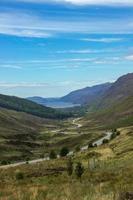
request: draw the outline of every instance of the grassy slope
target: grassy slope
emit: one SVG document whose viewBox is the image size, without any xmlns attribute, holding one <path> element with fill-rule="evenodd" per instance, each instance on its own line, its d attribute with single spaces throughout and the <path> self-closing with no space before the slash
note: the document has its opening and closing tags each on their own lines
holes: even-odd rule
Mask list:
<svg viewBox="0 0 133 200">
<path fill-rule="evenodd" d="M 94 112 L 90 113 L 87 114 L 87 117 L 84 118 L 85 124 L 90 127 L 90 126 L 94 127 L 95 124 L 98 125 L 98 129 L 99 127 L 104 129 L 107 128 L 123 127 L 133 125 L 133 96 L 132 96 L 128 98 L 109 107 L 110 108 L 98 110 Z"/>
<path fill-rule="evenodd" d="M 40 117 L 47 118 L 57 118 L 61 119 L 65 118 L 69 116 L 69 114 L 64 113 L 51 108 L 50 108 L 43 106 L 40 105 L 26 99 L 16 97 L 12 96 L 2 95 L 0 93 L 0 107 L 1 107 L 13 110 L 24 112 Z"/>
<path fill-rule="evenodd" d="M 74 163 L 80 161 L 83 163 L 85 170 L 81 183 L 76 177 L 74 173 L 72 177 L 69 177 L 65 171 L 66 165 L 66 159 L 60 159 L 32 165 L 26 165 L 19 167 L 11 169 L 5 170 L 0 170 L 0 199 L 3 200 L 24 200 L 28 199 L 37 200 L 45 200 L 43 199 L 52 200 L 76 200 L 74 199 L 83 200 L 118 200 L 118 194 L 123 191 L 133 191 L 133 167 L 133 150 L 131 149 L 133 145 L 133 127 L 129 127 L 120 129 L 121 133 L 118 137 L 111 141 L 110 143 L 98 148 L 91 149 L 83 153 L 76 153 L 73 159 Z M 24 173 L 25 177 L 23 181 L 18 181 L 14 179 L 16 171 L 18 169 Z M 88 160 L 90 164 L 95 157 L 95 167 L 89 164 L 89 169 L 88 166 Z"/>
<path fill-rule="evenodd" d="M 21 159 L 26 156 L 32 156 L 32 150 L 40 147 L 40 142 L 38 138 L 40 134 L 41 129 L 45 130 L 46 128 L 50 126 L 52 128 L 56 122 L 52 120 L 44 119 L 30 115 L 25 113 L 13 111 L 1 108 L 0 111 L 0 159 L 8 159 L 10 158 L 12 160 Z"/>
</svg>

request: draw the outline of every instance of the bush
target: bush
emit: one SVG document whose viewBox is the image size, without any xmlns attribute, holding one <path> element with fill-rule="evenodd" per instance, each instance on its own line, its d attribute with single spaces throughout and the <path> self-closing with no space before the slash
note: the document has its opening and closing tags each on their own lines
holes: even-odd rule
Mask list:
<svg viewBox="0 0 133 200">
<path fill-rule="evenodd" d="M 98 145 L 95 143 L 93 147 L 97 147 Z"/>
<path fill-rule="evenodd" d="M 113 139 L 120 135 L 120 131 L 119 131 L 115 129 L 116 130 L 112 131 L 111 139 Z"/>
<path fill-rule="evenodd" d="M 75 152 L 79 152 L 80 150 L 80 146 L 78 146 L 75 148 Z"/>
<path fill-rule="evenodd" d="M 88 158 L 95 158 L 93 157 L 97 158 L 101 156 L 101 154 L 97 152 L 93 151 L 92 151 L 87 154 Z"/>
<path fill-rule="evenodd" d="M 67 172 L 69 176 L 71 176 L 73 172 L 73 163 L 71 159 L 72 158 L 70 158 L 67 163 Z"/>
<path fill-rule="evenodd" d="M 69 149 L 67 147 L 63 147 L 60 152 L 60 156 L 63 157 L 67 156 L 68 152 L 69 154 Z"/>
<path fill-rule="evenodd" d="M 26 164 L 29 164 L 29 160 L 30 160 L 27 156 L 26 160 Z"/>
<path fill-rule="evenodd" d="M 84 172 L 84 166 L 83 168 L 82 163 L 78 162 L 75 168 L 75 173 L 78 179 L 79 177 L 80 179 L 81 182 L 81 178 Z"/>
<path fill-rule="evenodd" d="M 111 139 L 114 139 L 116 137 L 116 133 L 114 131 L 111 136 Z"/>
<path fill-rule="evenodd" d="M 8 165 L 8 161 L 4 160 L 2 160 L 1 163 L 1 165 Z"/>
<path fill-rule="evenodd" d="M 120 131 L 117 131 L 116 135 L 119 136 L 120 135 Z"/>
<path fill-rule="evenodd" d="M 119 195 L 119 196 L 118 200 L 133 200 L 133 192 L 121 192 Z"/>
<path fill-rule="evenodd" d="M 93 144 L 94 143 L 89 143 L 88 145 L 88 149 L 94 147 Z"/>
<path fill-rule="evenodd" d="M 115 133 L 117 132 L 117 129 L 112 129 L 112 132 Z"/>
<path fill-rule="evenodd" d="M 43 152 L 40 156 L 41 159 L 44 159 L 44 155 Z"/>
<path fill-rule="evenodd" d="M 16 180 L 20 180 L 24 179 L 24 175 L 23 172 L 22 172 L 19 170 L 18 169 L 15 173 Z"/>
<path fill-rule="evenodd" d="M 52 150 L 49 155 L 49 158 L 52 159 L 56 159 L 57 157 L 57 155 L 54 150 Z"/>
<path fill-rule="evenodd" d="M 106 144 L 110 141 L 108 139 L 104 139 L 103 142 L 103 144 Z"/>
</svg>

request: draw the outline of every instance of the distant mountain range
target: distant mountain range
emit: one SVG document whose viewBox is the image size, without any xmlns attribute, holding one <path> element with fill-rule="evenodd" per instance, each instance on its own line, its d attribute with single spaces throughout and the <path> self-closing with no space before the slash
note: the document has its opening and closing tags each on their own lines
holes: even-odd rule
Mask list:
<svg viewBox="0 0 133 200">
<path fill-rule="evenodd" d="M 104 94 L 112 85 L 112 83 L 104 83 L 106 84 L 102 84 L 95 86 L 91 87 L 87 87 L 79 90 L 74 91 L 63 97 L 59 98 L 51 98 L 33 97 L 29 97 L 28 99 L 39 104 L 46 106 L 61 108 L 62 107 L 72 107 L 86 104 L 90 104 L 96 100 L 101 98 Z"/>
</svg>

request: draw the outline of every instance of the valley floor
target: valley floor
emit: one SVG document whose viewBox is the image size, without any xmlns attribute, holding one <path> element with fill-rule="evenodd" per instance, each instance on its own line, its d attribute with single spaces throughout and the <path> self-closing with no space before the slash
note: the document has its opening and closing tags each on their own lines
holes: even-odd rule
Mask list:
<svg viewBox="0 0 133 200">
<path fill-rule="evenodd" d="M 0 199 L 3 200 L 128 200 L 132 200 L 133 182 L 133 127 L 128 127 L 119 129 L 120 135 L 113 139 L 108 143 L 98 147 L 90 148 L 83 152 L 79 152 L 75 153 L 72 159 L 75 168 L 77 162 L 81 162 L 85 169 L 82 177 L 81 181 L 77 178 L 74 171 L 72 176 L 68 176 L 67 171 L 67 164 L 68 160 L 67 158 L 63 158 L 52 160 L 45 162 L 37 163 L 30 165 L 26 164 L 13 168 L 0 170 Z M 18 179 L 18 174 L 21 175 Z"/>
<path fill-rule="evenodd" d="M 70 151 L 74 151 L 77 146 L 84 146 L 100 137 L 104 134 L 104 131 L 100 131 L 96 130 L 90 131 L 86 128 L 82 127 L 82 123 L 79 122 L 80 118 L 76 119 L 62 120 L 52 120 L 39 118 L 34 116 L 23 113 L 13 111 L 9 111 L 4 109 L 0 111 L 0 161 L 9 163 L 20 162 L 28 160 L 32 160 L 41 158 L 48 157 L 51 150 L 55 150 L 58 155 L 61 147 L 67 146 Z M 6 119 L 7 120 L 3 120 L 3 118 Z M 5 125 L 8 124 L 8 126 Z"/>
</svg>

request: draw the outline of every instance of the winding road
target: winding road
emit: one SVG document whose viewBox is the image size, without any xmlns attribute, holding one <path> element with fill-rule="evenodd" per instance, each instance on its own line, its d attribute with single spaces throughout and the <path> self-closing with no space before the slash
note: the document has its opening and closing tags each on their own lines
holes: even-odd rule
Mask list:
<svg viewBox="0 0 133 200">
<path fill-rule="evenodd" d="M 105 136 L 92 143 L 93 146 L 99 146 L 103 144 L 104 139 L 108 139 L 109 140 L 111 139 L 111 135 L 114 133 L 111 132 L 107 132 Z M 13 164 L 5 165 L 0 166 L 0 169 L 7 169 L 13 167 L 22 166 L 20 165 L 25 165 L 26 163 L 26 161 L 21 161 L 23 162 L 18 162 Z M 51 160 L 49 159 L 51 158 L 47 157 L 42 159 L 37 159 L 29 161 L 28 160 L 28 164 L 34 164 L 36 163 Z M 79 120 L 82 118 L 77 118 L 73 120 L 72 123 L 74 125 L 78 128 L 81 128 L 82 126 L 83 125 L 79 123 Z M 82 152 L 88 149 L 88 145 L 84 146 L 79 150 Z M 74 151 L 70 151 L 68 155 L 69 156 L 73 155 L 74 153 Z M 57 155 L 58 158 L 61 156 Z"/>
<path fill-rule="evenodd" d="M 82 126 L 83 125 L 78 122 L 81 118 L 77 118 L 72 120 L 72 124 L 76 126 L 77 128 L 81 128 Z"/>
</svg>

